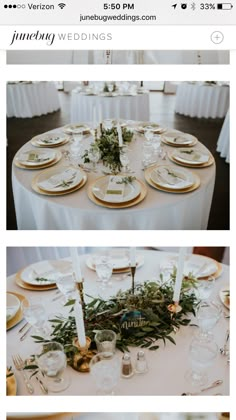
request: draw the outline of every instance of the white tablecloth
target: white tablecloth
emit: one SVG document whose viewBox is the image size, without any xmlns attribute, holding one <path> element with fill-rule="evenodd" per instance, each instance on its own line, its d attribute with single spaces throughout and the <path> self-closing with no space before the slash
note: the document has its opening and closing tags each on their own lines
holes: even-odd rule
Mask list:
<svg viewBox="0 0 236 420">
<path fill-rule="evenodd" d="M 177 113 L 192 117 L 205 118 L 223 118 L 226 114 L 228 110 L 229 106 L 229 86 L 208 85 L 196 83 L 197 84 L 185 82 L 179 85 L 177 89 L 175 109 L 176 113 Z"/>
<path fill-rule="evenodd" d="M 125 209 L 110 209 L 98 206 L 89 200 L 87 193 L 87 184 L 80 190 L 71 194 L 56 197 L 39 195 L 32 190 L 31 183 L 33 178 L 39 171 L 22 170 L 13 165 L 12 172 L 12 182 L 18 229 L 32 230 L 37 229 L 69 229 L 73 230 L 82 229 L 90 230 L 97 229 L 123 229 L 127 230 L 136 229 L 150 230 L 181 229 L 206 229 L 210 210 L 215 179 L 215 163 L 211 167 L 193 170 L 200 177 L 201 185 L 197 190 L 187 194 L 172 194 L 159 191 L 147 185 L 147 197 L 136 206 Z M 143 137 L 139 136 L 129 145 L 131 166 L 137 178 L 145 182 L 144 173 L 141 165 Z M 88 173 L 88 182 L 94 182 L 100 174 Z M 197 147 L 202 150 L 208 150 L 199 142 Z M 28 142 L 21 150 L 29 148 Z M 171 163 L 168 159 L 159 163 Z M 173 151 L 173 148 L 166 146 L 166 149 Z M 63 165 L 62 160 L 56 166 Z M 84 139 L 84 147 L 88 146 Z"/>
<path fill-rule="evenodd" d="M 156 351 L 145 350 L 146 356 L 149 366 L 149 372 L 144 375 L 136 375 L 130 379 L 121 379 L 115 392 L 118 395 L 178 395 L 189 390 L 190 386 L 185 378 L 185 374 L 189 367 L 188 360 L 188 351 L 193 335 L 196 331 L 196 327 L 182 327 L 174 337 L 176 346 L 167 341 L 166 346 L 159 342 L 160 348 Z M 18 331 L 25 321 L 7 332 L 7 366 L 12 365 L 11 355 L 18 352 L 25 358 L 34 352 L 35 344 L 29 335 L 22 343 Z M 135 282 L 142 282 L 153 279 L 157 274 L 159 263 L 167 258 L 168 253 L 155 251 L 140 251 L 144 258 L 144 265 L 136 270 Z M 58 301 L 51 301 L 55 296 L 55 290 L 44 292 L 26 291 L 17 286 L 14 281 L 14 275 L 7 279 L 7 290 L 17 292 L 29 297 L 42 296 L 48 315 L 52 316 L 56 313 L 66 313 L 67 309 Z M 223 379 L 223 384 L 214 389 L 210 390 L 204 394 L 214 395 L 216 393 L 229 394 L 229 366 L 226 358 L 219 353 L 214 364 L 209 370 L 209 383 L 219 379 Z M 94 381 L 89 374 L 81 374 L 68 367 L 68 372 L 71 378 L 71 386 L 62 393 L 68 395 L 95 395 L 96 391 Z M 85 294 L 96 297 L 98 293 L 96 274 L 85 266 L 86 255 L 80 258 L 82 271 L 85 280 L 84 285 Z M 222 317 L 213 331 L 216 342 L 220 349 L 224 342 L 226 330 L 230 321 Z M 215 287 L 212 298 L 219 302 L 219 290 L 229 284 L 229 267 L 224 265 L 221 277 L 216 280 Z M 124 290 L 131 287 L 131 280 L 128 276 L 122 281 L 119 276 L 113 276 L 113 285 L 111 291 L 112 296 L 121 288 Z M 17 385 L 17 394 L 26 395 L 26 389 L 20 373 L 16 371 Z M 136 360 L 137 348 L 131 348 L 132 359 Z M 38 385 L 34 382 L 36 392 L 40 393 Z"/>
<path fill-rule="evenodd" d="M 7 117 L 30 118 L 53 112 L 61 108 L 60 107 L 58 92 L 54 83 L 55 82 L 36 82 L 34 83 L 25 83 L 7 84 Z"/>
<path fill-rule="evenodd" d="M 113 118 L 118 119 L 120 118 L 130 120 L 143 120 L 148 121 L 150 120 L 149 107 L 149 94 L 139 94 L 135 96 L 124 96 L 106 97 L 81 94 L 74 91 L 71 98 L 71 123 L 75 123 L 85 121 L 93 121 L 93 108 L 98 109 L 98 106 L 101 106 L 102 114 L 102 118 Z"/>
<path fill-rule="evenodd" d="M 225 158 L 227 163 L 231 162 L 230 161 L 230 123 L 229 110 L 225 118 L 220 134 L 217 144 L 217 150 L 220 154 L 221 157 Z"/>
</svg>

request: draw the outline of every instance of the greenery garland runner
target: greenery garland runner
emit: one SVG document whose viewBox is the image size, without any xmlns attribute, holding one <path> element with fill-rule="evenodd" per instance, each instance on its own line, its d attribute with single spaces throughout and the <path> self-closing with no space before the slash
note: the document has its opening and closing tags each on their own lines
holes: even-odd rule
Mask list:
<svg viewBox="0 0 236 420">
<path fill-rule="evenodd" d="M 97 149 L 100 153 L 100 157 L 102 161 L 104 166 L 109 168 L 113 172 L 120 172 L 122 167 L 120 160 L 120 156 L 121 148 L 119 145 L 118 133 L 116 127 L 111 128 L 113 129 L 102 129 L 100 138 L 97 139 L 95 143 L 91 144 L 91 149 Z M 125 127 L 122 127 L 122 133 L 123 141 L 124 145 L 131 142 L 133 138 L 133 133 Z M 86 150 L 82 157 L 85 163 L 91 163 L 88 155 L 90 151 Z"/>
<path fill-rule="evenodd" d="M 91 348 L 95 348 L 94 337 L 98 330 L 110 329 L 117 333 L 117 340 L 116 344 L 117 348 L 123 352 L 128 351 L 130 346 L 135 346 L 152 350 L 157 350 L 160 346 L 156 343 L 160 340 L 166 343 L 167 340 L 175 344 L 175 342 L 171 334 L 176 331 L 182 326 L 187 326 L 191 321 L 187 315 L 191 313 L 195 316 L 195 310 L 198 304 L 195 294 L 191 288 L 194 287 L 195 278 L 189 278 L 183 282 L 184 287 L 182 290 L 179 302 L 182 308 L 181 312 L 173 314 L 168 310 L 168 305 L 173 303 L 173 282 L 159 284 L 155 282 L 146 282 L 141 285 L 136 285 L 135 290 L 135 294 L 132 294 L 130 289 L 126 291 L 120 291 L 113 297 L 106 301 L 100 298 L 93 298 L 85 307 L 85 325 L 86 335 L 91 338 L 92 342 Z M 73 315 L 73 309 L 74 301 L 69 301 L 66 305 L 71 305 L 71 314 L 67 318 L 61 317 L 56 317 L 50 320 L 52 327 L 52 331 L 50 340 L 46 340 L 42 337 L 38 336 L 32 336 L 37 343 L 46 343 L 49 341 L 55 341 L 61 343 L 67 356 L 68 364 L 72 364 L 74 354 L 78 352 L 77 348 L 72 345 L 73 339 L 76 335 L 76 330 L 75 319 Z"/>
</svg>

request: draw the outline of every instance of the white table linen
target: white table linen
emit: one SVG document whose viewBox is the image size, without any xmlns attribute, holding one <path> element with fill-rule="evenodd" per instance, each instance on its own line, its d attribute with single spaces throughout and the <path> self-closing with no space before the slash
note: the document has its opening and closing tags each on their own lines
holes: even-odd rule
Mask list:
<svg viewBox="0 0 236 420">
<path fill-rule="evenodd" d="M 122 96 L 122 95 L 111 97 L 106 97 L 98 95 L 86 95 L 72 90 L 71 103 L 71 123 L 74 123 L 86 121 L 93 121 L 93 109 L 96 108 L 101 107 L 102 117 L 103 119 L 110 118 L 132 120 L 143 120 L 148 121 L 150 120 L 149 101 L 149 94 L 138 94 L 134 96 Z"/>
<path fill-rule="evenodd" d="M 32 191 L 31 184 L 33 178 L 39 171 L 22 170 L 12 165 L 12 184 L 18 229 L 32 230 L 37 229 L 93 230 L 108 229 L 144 230 L 189 229 L 206 229 L 210 210 L 215 179 L 215 164 L 209 167 L 200 169 L 191 168 L 200 177 L 201 185 L 197 190 L 186 194 L 172 194 L 156 190 L 146 184 L 147 190 L 147 197 L 137 205 L 129 208 L 119 209 L 110 209 L 98 206 L 89 200 L 87 193 L 87 186 L 103 174 L 88 172 L 88 182 L 83 188 L 74 193 L 56 197 L 40 195 Z M 142 154 L 143 136 L 138 136 L 129 146 L 130 166 L 135 172 L 137 178 L 145 182 L 144 173 L 141 162 Z M 198 142 L 198 149 L 207 152 L 207 148 Z M 167 160 L 160 160 L 161 164 L 172 163 Z M 29 148 L 28 142 L 21 150 Z M 62 160 L 57 165 L 57 167 L 64 165 Z M 89 146 L 84 139 L 84 148 Z M 174 150 L 166 145 L 166 150 Z"/>
<path fill-rule="evenodd" d="M 229 107 L 229 86 L 225 85 L 210 85 L 199 83 L 193 83 L 185 82 L 178 85 L 176 96 L 175 112 L 181 114 L 192 117 L 203 118 L 221 118 L 225 117 Z"/>
<path fill-rule="evenodd" d="M 59 96 L 54 82 L 36 82 L 32 83 L 21 83 L 7 84 L 7 117 L 27 118 L 31 118 L 35 116 L 38 116 L 53 112 L 60 109 Z"/>
<path fill-rule="evenodd" d="M 177 346 L 167 341 L 165 346 L 160 340 L 157 344 L 161 347 L 156 351 L 145 350 L 146 357 L 150 370 L 144 375 L 136 375 L 129 380 L 121 378 L 115 391 L 115 395 L 179 395 L 190 390 L 190 386 L 185 378 L 185 374 L 189 367 L 188 350 L 193 336 L 196 331 L 196 327 L 182 327 L 174 337 Z M 24 290 L 17 286 L 14 281 L 14 276 L 7 278 L 7 291 L 14 291 L 22 294 L 29 298 L 38 296 L 42 298 L 48 315 L 52 316 L 56 313 L 66 314 L 69 309 L 65 307 L 58 301 L 51 301 L 55 296 L 55 290 L 39 292 Z M 151 251 L 140 251 L 144 258 L 144 265 L 136 270 L 135 282 L 139 283 L 156 278 L 161 261 L 165 261 L 169 254 L 165 252 Z M 29 335 L 22 343 L 18 331 L 24 322 L 7 332 L 7 365 L 12 366 L 11 356 L 18 351 L 24 359 L 32 354 L 37 346 Z M 226 358 L 219 353 L 212 367 L 208 369 L 209 384 L 217 379 L 223 379 L 223 384 L 214 389 L 207 391 L 203 395 L 213 395 L 217 392 L 225 395 L 229 395 L 229 366 Z M 95 383 L 90 374 L 81 374 L 75 371 L 70 367 L 66 367 L 71 379 L 71 386 L 63 392 L 63 395 L 96 395 Z M 86 256 L 80 257 L 81 267 L 84 278 L 84 293 L 94 297 L 99 295 L 96 273 L 86 267 Z M 224 343 L 226 331 L 230 322 L 222 316 L 213 331 L 216 342 L 220 349 Z M 222 275 L 216 280 L 212 298 L 219 303 L 219 290 L 229 285 L 229 267 L 224 264 Z M 131 279 L 128 275 L 123 281 L 117 274 L 112 281 L 111 296 L 121 289 L 125 290 L 131 287 Z M 25 385 L 20 374 L 16 371 L 17 387 L 17 395 L 27 395 Z M 134 362 L 138 348 L 131 348 L 131 355 Z M 37 383 L 34 382 L 36 392 L 40 393 Z M 122 354 L 117 351 L 118 355 L 122 358 Z"/>
<path fill-rule="evenodd" d="M 226 162 L 229 163 L 230 161 L 230 123 L 229 110 L 225 118 L 220 134 L 217 144 L 217 152 L 219 152 L 221 157 L 225 158 Z"/>
</svg>

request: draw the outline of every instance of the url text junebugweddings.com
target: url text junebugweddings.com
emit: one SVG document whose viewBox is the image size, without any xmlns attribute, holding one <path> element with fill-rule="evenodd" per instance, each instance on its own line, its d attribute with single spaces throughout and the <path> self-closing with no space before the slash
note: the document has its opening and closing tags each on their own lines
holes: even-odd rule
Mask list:
<svg viewBox="0 0 236 420">
<path fill-rule="evenodd" d="M 86 32 L 79 33 L 75 32 L 63 33 L 43 33 L 39 31 L 39 30 L 33 33 L 20 33 L 15 30 L 12 36 L 10 46 L 19 41 L 46 41 L 46 45 L 51 46 L 54 42 L 56 35 L 59 41 L 97 41 L 112 40 L 112 33 L 84 33 Z"/>
</svg>

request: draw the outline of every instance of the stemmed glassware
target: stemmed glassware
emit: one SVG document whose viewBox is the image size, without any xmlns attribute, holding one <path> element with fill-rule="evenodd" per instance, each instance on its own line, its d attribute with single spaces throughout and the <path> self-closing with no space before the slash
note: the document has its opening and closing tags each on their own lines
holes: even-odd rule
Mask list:
<svg viewBox="0 0 236 420">
<path fill-rule="evenodd" d="M 41 345 L 38 350 L 36 356 L 36 362 L 39 368 L 47 380 L 47 386 L 50 391 L 55 393 L 60 392 L 64 390 L 69 386 L 70 382 L 68 376 L 63 374 L 67 365 L 67 361 L 63 346 L 57 342 L 48 342 Z"/>
<path fill-rule="evenodd" d="M 48 320 L 45 308 L 41 301 L 37 299 L 31 298 L 33 299 L 24 299 L 21 304 L 21 306 L 24 317 L 28 323 L 32 326 L 36 334 L 42 335 L 45 336 L 48 334 L 47 322 Z"/>
<path fill-rule="evenodd" d="M 105 256 L 101 256 L 96 259 L 96 272 L 98 277 L 98 281 L 101 282 L 101 288 L 107 288 L 107 286 L 111 284 L 110 281 L 112 275 L 113 269 L 113 265 L 111 262 L 110 258 Z"/>
<path fill-rule="evenodd" d="M 209 341 L 201 340 L 195 337 L 190 344 L 189 352 L 189 356 L 191 368 L 186 374 L 186 378 L 192 385 L 197 387 L 206 385 L 208 381 L 207 369 L 212 366 L 217 356 L 218 352 L 218 347 L 214 341 Z"/>
<path fill-rule="evenodd" d="M 127 150 L 125 149 L 123 150 L 121 150 L 120 157 L 120 161 L 123 167 L 125 172 L 129 172 L 130 168 L 129 170 L 129 164 L 130 162 L 129 157 L 127 153 Z"/>
<path fill-rule="evenodd" d="M 58 288 L 64 296 L 63 303 L 66 304 L 69 300 L 74 298 L 76 287 L 73 275 L 72 273 L 67 273 L 62 275 L 61 275 L 56 279 L 56 283 Z"/>
<path fill-rule="evenodd" d="M 144 166 L 148 166 L 152 161 L 153 155 L 153 147 L 151 143 L 149 142 L 145 142 L 143 145 L 143 164 Z"/>
<path fill-rule="evenodd" d="M 151 141 L 153 139 L 154 135 L 153 130 L 149 129 L 146 129 L 144 133 L 144 135 L 147 141 Z"/>
<path fill-rule="evenodd" d="M 222 309 L 221 306 L 214 302 L 203 302 L 199 307 L 197 313 L 197 317 L 198 325 L 200 328 L 200 330 L 196 337 L 200 340 L 203 341 L 212 341 L 214 338 L 214 334 L 213 336 L 212 330 L 220 319 L 222 313 Z"/>
<path fill-rule="evenodd" d="M 213 291 L 215 283 L 215 278 L 212 276 L 207 277 L 209 278 L 198 279 L 197 282 L 196 287 L 197 285 L 197 296 L 201 301 L 206 302 L 207 302 L 211 295 Z"/>
<path fill-rule="evenodd" d="M 100 158 L 100 153 L 98 149 L 94 147 L 93 147 L 88 150 L 88 156 L 89 160 L 92 162 L 92 166 L 94 173 L 96 170 L 96 165 Z"/>
<path fill-rule="evenodd" d="M 118 383 L 120 375 L 120 365 L 119 360 L 117 356 L 110 352 L 103 352 L 95 355 L 92 359 L 90 363 L 90 372 L 94 379 L 97 390 L 97 395 L 114 395 L 114 390 Z"/>
</svg>

